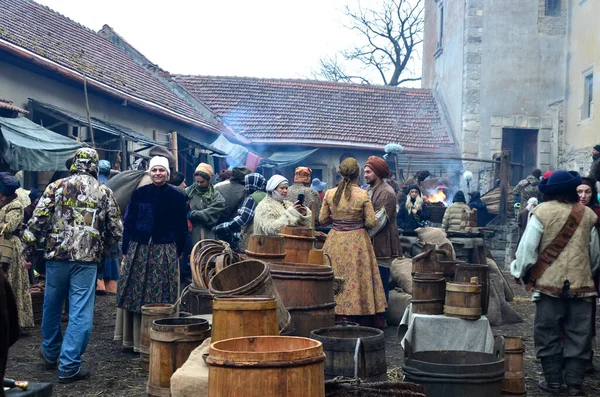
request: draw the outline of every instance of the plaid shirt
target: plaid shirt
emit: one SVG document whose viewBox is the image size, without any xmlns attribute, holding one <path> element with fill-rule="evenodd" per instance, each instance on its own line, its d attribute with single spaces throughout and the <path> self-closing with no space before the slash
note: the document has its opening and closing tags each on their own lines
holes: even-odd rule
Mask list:
<svg viewBox="0 0 600 397">
<path fill-rule="evenodd" d="M 247 196 L 238 210 L 236 215 L 232 221 L 219 224 L 214 229 L 215 232 L 219 234 L 232 234 L 240 231 L 247 225 L 253 221 L 257 204 L 253 198 L 250 195 L 258 191 L 265 191 L 266 179 L 261 175 L 257 173 L 252 173 L 245 176 L 245 188 Z"/>
</svg>

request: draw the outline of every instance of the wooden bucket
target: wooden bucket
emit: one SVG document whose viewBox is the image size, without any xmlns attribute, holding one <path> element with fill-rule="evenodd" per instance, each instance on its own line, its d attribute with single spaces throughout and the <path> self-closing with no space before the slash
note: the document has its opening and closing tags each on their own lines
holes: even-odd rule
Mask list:
<svg viewBox="0 0 600 397">
<path fill-rule="evenodd" d="M 308 262 L 310 264 L 331 266 L 331 261 L 328 255 L 324 253 L 322 249 L 313 249 L 309 251 Z"/>
<path fill-rule="evenodd" d="M 333 286 L 334 278 L 334 272 L 330 266 L 293 263 L 271 264 L 271 275 L 284 305 L 290 313 L 294 330 L 293 335 L 307 337 L 313 329 L 334 326 L 335 322 L 335 303 Z"/>
<path fill-rule="evenodd" d="M 306 338 L 278 336 L 261 336 L 229 339 L 212 343 L 206 361 L 209 366 L 209 397 L 325 397 L 323 362 L 325 358 L 321 342 Z"/>
<path fill-rule="evenodd" d="M 443 273 L 443 268 L 438 260 L 436 251 L 433 249 L 420 253 L 412 258 L 412 269 L 413 277 L 415 273 Z"/>
<path fill-rule="evenodd" d="M 323 343 L 323 349 L 327 357 L 324 364 L 325 379 L 332 379 L 338 376 L 357 378 L 370 382 L 387 381 L 387 368 L 385 350 L 385 340 L 383 331 L 374 328 L 357 326 L 359 327 L 331 327 L 318 329 L 311 332 L 310 337 Z"/>
<path fill-rule="evenodd" d="M 150 333 L 151 342 L 150 351 L 150 371 L 147 386 L 147 393 L 151 396 L 170 397 L 170 380 L 173 373 L 185 363 L 192 351 L 198 347 L 206 338 L 210 337 L 210 327 L 207 320 L 196 318 L 166 318 L 153 321 Z"/>
<path fill-rule="evenodd" d="M 442 272 L 435 273 L 415 273 L 412 284 L 413 296 L 411 301 L 413 313 L 439 315 L 444 314 L 444 303 L 446 291 L 446 281 Z"/>
<path fill-rule="evenodd" d="M 225 268 L 213 277 L 209 284 L 209 289 L 212 294 L 217 297 L 244 296 L 273 296 L 277 302 L 277 314 L 279 327 L 283 332 L 290 323 L 290 315 L 286 309 L 271 277 L 269 267 L 265 262 L 258 260 L 246 260 L 232 265 Z"/>
<path fill-rule="evenodd" d="M 196 287 L 193 284 L 188 287 L 187 293 L 182 298 L 181 304 L 182 310 L 186 311 L 193 315 L 207 314 L 211 314 L 213 312 L 212 305 L 213 300 L 213 296 L 208 290 Z"/>
<path fill-rule="evenodd" d="M 278 236 L 250 235 L 248 242 L 248 246 L 246 250 L 246 255 L 247 259 L 255 259 L 262 260 L 266 262 L 275 263 L 283 262 L 286 255 L 284 237 Z"/>
<path fill-rule="evenodd" d="M 524 347 L 522 337 L 508 337 L 504 336 L 505 356 L 505 374 L 502 389 L 503 395 L 512 396 L 526 396 L 526 389 L 524 375 L 524 361 L 523 363 Z"/>
<path fill-rule="evenodd" d="M 446 293 L 444 309 L 444 315 L 451 317 L 456 317 L 471 320 L 476 320 L 480 318 L 481 314 L 481 286 L 477 278 L 473 277 L 470 283 L 446 283 Z"/>
<path fill-rule="evenodd" d="M 241 297 L 215 298 L 213 305 L 213 316 L 211 342 L 215 342 L 226 339 L 248 336 L 279 335 L 279 328 L 277 318 L 277 303 L 274 297 L 258 296 Z"/>
<path fill-rule="evenodd" d="M 472 277 L 477 277 L 481 286 L 481 314 L 486 315 L 488 310 L 490 289 L 489 282 L 489 268 L 487 264 L 478 264 L 460 263 L 456 265 L 455 282 L 462 283 L 469 283 Z"/>
<path fill-rule="evenodd" d="M 308 263 L 309 253 L 314 247 L 315 238 L 313 228 L 282 226 L 279 234 L 285 238 L 285 250 L 286 254 L 285 258 L 285 262 L 294 263 Z"/>
<path fill-rule="evenodd" d="M 140 356 L 142 364 L 142 368 L 147 371 L 149 370 L 150 356 L 150 346 L 151 342 L 150 337 L 150 332 L 153 320 L 173 317 L 177 317 L 173 304 L 167 304 L 160 303 L 156 304 L 149 304 L 142 306 L 141 332 L 140 343 Z"/>
</svg>

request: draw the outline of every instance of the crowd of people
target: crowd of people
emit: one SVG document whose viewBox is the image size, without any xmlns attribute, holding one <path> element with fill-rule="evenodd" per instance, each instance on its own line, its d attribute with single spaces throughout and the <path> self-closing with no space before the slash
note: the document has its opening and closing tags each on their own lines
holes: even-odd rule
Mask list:
<svg viewBox="0 0 600 397">
<path fill-rule="evenodd" d="M 323 250 L 330 257 L 335 276 L 344 280 L 344 286 L 336 298 L 336 319 L 379 328 L 385 328 L 391 262 L 402 255 L 400 231 L 412 231 L 427 224 L 429 214 L 421 183 L 430 175 L 422 170 L 400 187 L 384 158 L 370 156 L 362 167 L 351 156 L 342 160 L 335 186 L 327 190 L 327 183 L 313 177 L 310 167 L 296 167 L 292 184 L 284 175 L 275 174 L 268 179 L 244 166 L 216 173 L 210 163 L 197 164 L 191 186 L 185 186 L 184 175 L 175 171 L 175 158 L 163 147 L 151 148 L 148 169 L 123 171 L 115 176 L 107 160 L 99 160 L 96 150 L 81 148 L 67 164 L 69 173 L 51 181 L 44 191 L 32 190 L 26 197 L 17 178 L 8 172 L 0 172 L 0 233 L 4 247 L 11 247 L 10 262 L 3 262 L 0 274 L 1 316 L 8 326 L 0 330 L 0 371 L 5 370 L 7 348 L 21 332 L 34 326 L 30 287 L 33 269 L 44 274 L 46 282 L 41 330 L 44 339 L 39 353 L 46 369 L 58 369 L 58 382 L 68 383 L 89 378 L 90 370 L 81 361 L 91 335 L 96 293 L 114 292 L 117 310 L 114 339 L 137 352 L 140 348 L 142 306 L 154 303 L 175 303 L 188 279 L 191 248 L 200 240 L 218 238 L 243 253 L 250 235 L 278 235 L 282 226 L 319 227 L 329 231 Z M 599 227 L 600 207 L 594 172 L 600 173 L 600 146 L 596 146 L 591 176 L 583 179 L 577 172 L 560 170 L 543 174 L 537 169 L 515 187 L 514 193 L 522 204 L 519 215 L 520 241 L 510 273 L 535 289 L 536 312 L 534 334 L 536 354 L 541 360 L 545 378 L 540 387 L 553 393 L 565 382 L 571 396 L 580 394 L 585 370 L 591 359 L 600 264 Z M 478 223 L 487 223 L 487 210 L 478 192 L 471 192 L 468 204 L 464 192 L 457 190 L 440 224 L 448 232 L 460 231 L 462 214 L 473 209 L 478 209 Z M 64 335 L 60 326 L 65 299 L 68 307 L 68 323 Z"/>
</svg>

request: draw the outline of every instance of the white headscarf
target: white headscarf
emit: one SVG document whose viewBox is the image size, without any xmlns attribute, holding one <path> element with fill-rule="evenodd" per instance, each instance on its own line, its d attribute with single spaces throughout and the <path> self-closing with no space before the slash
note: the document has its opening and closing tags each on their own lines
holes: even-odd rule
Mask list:
<svg viewBox="0 0 600 397">
<path fill-rule="evenodd" d="M 167 158 L 162 156 L 154 156 L 150 161 L 148 171 L 150 171 L 153 167 L 158 166 L 160 166 L 166 169 L 168 174 L 168 178 L 170 178 L 170 174 L 169 163 Z"/>
<path fill-rule="evenodd" d="M 535 197 L 530 197 L 527 203 L 526 210 L 530 212 L 538 205 L 538 199 Z"/>
<path fill-rule="evenodd" d="M 266 191 L 269 192 L 273 192 L 277 187 L 283 183 L 289 184 L 289 183 L 288 179 L 280 175 L 273 175 L 268 181 L 266 187 Z"/>
</svg>

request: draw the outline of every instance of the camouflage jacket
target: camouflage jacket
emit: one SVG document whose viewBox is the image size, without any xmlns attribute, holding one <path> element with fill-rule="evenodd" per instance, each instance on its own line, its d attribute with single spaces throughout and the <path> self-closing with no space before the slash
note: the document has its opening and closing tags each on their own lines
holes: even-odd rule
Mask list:
<svg viewBox="0 0 600 397">
<path fill-rule="evenodd" d="M 123 230 L 120 212 L 111 190 L 102 184 L 91 175 L 85 172 L 77 172 L 73 175 L 49 184 L 37 205 L 23 235 L 24 249 L 24 255 L 29 258 L 39 239 L 46 237 L 45 258 L 49 260 L 92 262 L 99 263 L 106 249 L 116 246 L 121 238 Z"/>
</svg>

